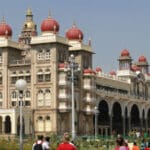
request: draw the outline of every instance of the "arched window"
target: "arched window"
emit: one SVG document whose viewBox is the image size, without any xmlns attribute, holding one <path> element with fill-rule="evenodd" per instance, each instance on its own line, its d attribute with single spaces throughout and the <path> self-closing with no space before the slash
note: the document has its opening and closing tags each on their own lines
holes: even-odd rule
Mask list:
<svg viewBox="0 0 150 150">
<path fill-rule="evenodd" d="M 30 92 L 31 91 L 26 91 L 26 96 L 27 98 L 31 97 Z"/>
<path fill-rule="evenodd" d="M 40 132 L 44 131 L 44 121 L 42 116 L 39 116 L 37 120 L 37 131 L 42 131 Z"/>
<path fill-rule="evenodd" d="M 44 94 L 42 90 L 39 90 L 37 94 L 37 105 L 39 106 L 43 106 L 44 104 Z"/>
<path fill-rule="evenodd" d="M 50 106 L 51 104 L 51 93 L 49 89 L 46 89 L 45 92 L 45 106 Z"/>
<path fill-rule="evenodd" d="M 43 74 L 43 70 L 41 69 L 39 69 L 37 75 L 37 82 L 43 82 L 44 77 Z"/>
<path fill-rule="evenodd" d="M 13 91 L 11 95 L 13 99 L 16 99 L 17 97 L 17 92 L 15 91 Z"/>
<path fill-rule="evenodd" d="M 10 116 L 6 116 L 5 121 L 5 133 L 11 133 L 11 123 Z"/>
<path fill-rule="evenodd" d="M 52 125 L 50 116 L 46 116 L 45 121 L 45 131 L 48 132 L 52 131 Z"/>
</svg>

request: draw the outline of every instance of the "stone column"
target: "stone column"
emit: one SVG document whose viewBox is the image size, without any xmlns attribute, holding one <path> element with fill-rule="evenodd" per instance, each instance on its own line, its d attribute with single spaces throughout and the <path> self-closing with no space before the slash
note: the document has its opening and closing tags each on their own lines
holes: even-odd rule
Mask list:
<svg viewBox="0 0 150 150">
<path fill-rule="evenodd" d="M 125 121 L 125 117 L 123 115 L 122 117 L 123 123 L 122 121 L 123 125 L 123 134 L 125 137 L 125 130 L 126 126 Z"/>
<path fill-rule="evenodd" d="M 112 114 L 110 114 L 110 133 L 112 136 Z"/>
<path fill-rule="evenodd" d="M 2 134 L 5 134 L 5 120 L 3 118 L 2 123 Z"/>
<path fill-rule="evenodd" d="M 131 131 L 131 117 L 129 115 L 128 119 L 128 123 L 129 131 Z"/>
</svg>

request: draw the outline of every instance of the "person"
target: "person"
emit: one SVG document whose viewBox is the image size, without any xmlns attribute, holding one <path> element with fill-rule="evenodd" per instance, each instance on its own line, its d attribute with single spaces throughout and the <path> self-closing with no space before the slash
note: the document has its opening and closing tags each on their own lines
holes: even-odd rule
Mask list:
<svg viewBox="0 0 150 150">
<path fill-rule="evenodd" d="M 45 139 L 42 144 L 42 146 L 43 150 L 50 150 L 50 145 L 49 147 L 50 143 L 50 137 L 46 136 L 48 137 L 45 137 Z"/>
<path fill-rule="evenodd" d="M 39 135 L 37 140 L 34 144 L 33 142 L 32 150 L 43 150 L 42 146 L 44 137 L 42 136 L 44 135 Z"/>
<path fill-rule="evenodd" d="M 70 142 L 70 136 L 68 132 L 65 132 L 63 136 L 63 142 L 58 145 L 57 150 L 76 150 L 76 148 L 74 144 Z"/>
<path fill-rule="evenodd" d="M 140 150 L 140 148 L 138 147 L 136 142 L 134 142 L 133 145 L 132 150 Z"/>
<path fill-rule="evenodd" d="M 115 150 L 127 150 L 126 145 L 125 147 L 125 143 L 123 137 L 120 135 L 119 135 L 116 141 L 117 145 L 115 148 Z"/>
<path fill-rule="evenodd" d="M 141 150 L 145 150 L 146 146 L 146 142 L 144 138 L 141 143 L 140 148 Z"/>
</svg>

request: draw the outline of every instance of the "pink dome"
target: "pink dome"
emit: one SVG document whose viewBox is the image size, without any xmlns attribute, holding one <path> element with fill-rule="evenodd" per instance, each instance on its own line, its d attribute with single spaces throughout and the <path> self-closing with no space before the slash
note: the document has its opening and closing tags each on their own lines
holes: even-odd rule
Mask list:
<svg viewBox="0 0 150 150">
<path fill-rule="evenodd" d="M 142 55 L 142 56 L 139 57 L 138 61 L 141 62 L 147 62 L 147 58 L 146 57 Z"/>
<path fill-rule="evenodd" d="M 7 22 L 3 21 L 0 23 L 0 36 L 12 36 L 12 31 L 11 27 L 7 24 L 5 23 Z"/>
<path fill-rule="evenodd" d="M 116 75 L 116 72 L 114 71 L 110 71 L 109 74 L 112 75 Z"/>
<path fill-rule="evenodd" d="M 83 34 L 81 30 L 74 25 L 73 25 L 71 29 L 69 29 L 66 33 L 66 38 L 70 40 L 75 40 L 82 41 L 83 39 Z"/>
<path fill-rule="evenodd" d="M 58 32 L 59 30 L 59 25 L 57 21 L 49 16 L 47 19 L 43 20 L 42 24 L 41 25 L 41 31 L 44 32 Z"/>
<path fill-rule="evenodd" d="M 128 50 L 127 49 L 124 49 L 123 51 L 122 49 L 121 56 L 130 56 L 130 54 Z"/>
<path fill-rule="evenodd" d="M 102 69 L 100 67 L 96 67 L 96 72 L 102 72 Z"/>
</svg>

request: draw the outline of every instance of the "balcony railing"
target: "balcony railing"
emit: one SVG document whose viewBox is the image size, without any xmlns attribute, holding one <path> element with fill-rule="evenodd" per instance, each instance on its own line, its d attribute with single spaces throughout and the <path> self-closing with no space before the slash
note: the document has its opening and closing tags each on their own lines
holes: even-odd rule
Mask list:
<svg viewBox="0 0 150 150">
<path fill-rule="evenodd" d="M 10 60 L 9 63 L 10 66 L 16 65 L 14 66 L 19 65 L 30 65 L 31 64 L 31 60 L 27 59 L 25 60 Z"/>
</svg>

